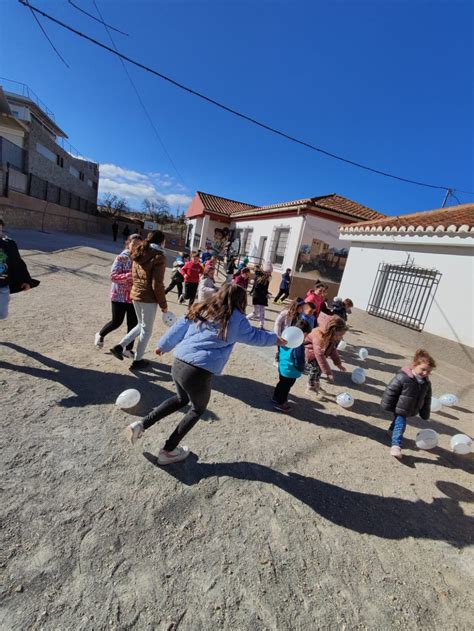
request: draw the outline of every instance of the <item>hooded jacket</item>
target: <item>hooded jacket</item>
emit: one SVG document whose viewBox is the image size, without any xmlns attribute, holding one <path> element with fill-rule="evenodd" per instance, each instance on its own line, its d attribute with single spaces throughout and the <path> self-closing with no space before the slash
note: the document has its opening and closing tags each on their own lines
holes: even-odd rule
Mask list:
<svg viewBox="0 0 474 631">
<path fill-rule="evenodd" d="M 333 375 L 332 371 L 326 357 L 330 357 L 338 368 L 341 368 L 342 364 L 337 349 L 337 343 L 333 341 L 329 343 L 328 347 L 324 350 L 323 347 L 323 334 L 326 330 L 328 324 L 332 321 L 333 317 L 328 317 L 325 322 L 321 323 L 319 327 L 313 329 L 306 337 L 304 342 L 305 350 L 305 356 L 307 363 L 316 360 L 322 372 L 328 375 Z"/>
<path fill-rule="evenodd" d="M 382 409 L 392 412 L 399 416 L 408 417 L 419 415 L 425 420 L 429 419 L 430 413 L 432 390 L 431 383 L 428 378 L 424 379 L 417 378 L 410 367 L 405 367 L 398 372 L 392 379 L 387 386 L 382 397 L 381 404 Z"/>
<path fill-rule="evenodd" d="M 268 306 L 268 294 L 270 279 L 264 279 L 262 274 L 256 277 L 251 293 L 252 297 L 252 304 L 255 305 Z"/>
<path fill-rule="evenodd" d="M 132 270 L 132 275 L 133 285 L 130 294 L 131 300 L 147 303 L 158 303 L 161 309 L 167 309 L 167 304 L 164 287 L 164 276 L 166 268 L 166 258 L 162 249 L 158 246 L 154 244 L 150 244 L 143 254 L 136 251 L 130 255 L 133 261 Z"/>
<path fill-rule="evenodd" d="M 0 235 L 0 287 L 8 287 L 11 294 L 22 291 L 21 286 L 26 283 L 32 288 L 37 287 L 41 282 L 31 278 L 26 265 L 20 255 L 16 242 L 5 235 Z"/>
</svg>

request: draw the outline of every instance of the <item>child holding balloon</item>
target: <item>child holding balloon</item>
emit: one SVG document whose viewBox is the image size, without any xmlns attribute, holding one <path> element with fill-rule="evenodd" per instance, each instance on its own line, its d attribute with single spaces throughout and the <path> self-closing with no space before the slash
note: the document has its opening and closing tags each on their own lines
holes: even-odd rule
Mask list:
<svg viewBox="0 0 474 631">
<path fill-rule="evenodd" d="M 190 403 L 191 407 L 159 452 L 158 464 L 165 465 L 184 460 L 189 454 L 189 449 L 178 445 L 184 437 L 194 426 L 204 412 L 210 399 L 213 374 L 221 374 L 229 358 L 236 342 L 254 346 L 263 346 L 282 345 L 287 343 L 275 334 L 263 331 L 251 326 L 246 317 L 247 297 L 246 291 L 237 284 L 222 286 L 217 293 L 204 302 L 194 304 L 185 317 L 181 318 L 159 341 L 155 353 L 161 355 L 176 348 L 175 356 L 172 368 L 172 375 L 177 393 L 163 402 L 149 413 L 142 421 L 136 421 L 126 428 L 127 437 L 133 445 L 145 432 L 158 421 L 183 408 Z"/>
<path fill-rule="evenodd" d="M 304 305 L 304 300 L 301 298 L 296 298 L 291 303 L 289 308 L 281 311 L 277 317 L 274 324 L 274 332 L 279 336 L 281 336 L 284 329 L 290 326 L 294 326 L 302 316 Z M 275 360 L 275 365 L 278 366 L 279 353 L 279 349 L 277 349 Z"/>
<path fill-rule="evenodd" d="M 432 391 L 429 375 L 436 366 L 436 362 L 430 354 L 424 349 L 418 349 L 415 354 L 410 367 L 403 368 L 394 376 L 385 389 L 381 402 L 382 409 L 394 413 L 394 418 L 389 429 L 391 436 L 391 455 L 400 459 L 402 456 L 401 445 L 407 422 L 407 417 L 419 415 L 425 420 L 429 420 L 430 414 Z"/>
<path fill-rule="evenodd" d="M 342 339 L 348 328 L 344 320 L 336 316 L 331 316 L 323 323 L 318 327 L 312 330 L 307 336 L 304 343 L 305 347 L 305 356 L 306 362 L 305 371 L 309 376 L 308 380 L 307 393 L 315 392 L 319 392 L 320 386 L 320 377 L 322 373 L 326 374 L 328 381 L 333 382 L 334 376 L 331 368 L 327 360 L 329 356 L 340 371 L 346 372 L 346 368 L 342 364 L 341 360 L 337 351 L 337 345 Z"/>
<path fill-rule="evenodd" d="M 305 366 L 305 349 L 303 343 L 295 348 L 290 348 L 282 345 L 279 350 L 279 380 L 276 386 L 273 394 L 272 401 L 276 410 L 286 412 L 291 408 L 287 401 L 290 390 L 296 381 L 303 373 Z M 306 336 L 311 330 L 310 325 L 304 320 L 299 320 L 294 327 L 300 329 Z"/>
</svg>

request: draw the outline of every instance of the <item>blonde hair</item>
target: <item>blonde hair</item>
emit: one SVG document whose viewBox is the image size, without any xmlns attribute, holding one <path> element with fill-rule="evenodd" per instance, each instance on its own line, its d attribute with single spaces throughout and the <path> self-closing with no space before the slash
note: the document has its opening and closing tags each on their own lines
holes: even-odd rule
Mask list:
<svg viewBox="0 0 474 631">
<path fill-rule="evenodd" d="M 333 317 L 326 327 L 324 331 L 321 335 L 321 339 L 322 343 L 321 345 L 323 350 L 326 351 L 331 343 L 335 334 L 348 331 L 348 327 L 344 320 L 337 316 L 333 316 Z"/>
<path fill-rule="evenodd" d="M 436 369 L 436 363 L 433 357 L 425 350 L 420 348 L 416 350 L 413 358 L 412 365 L 415 366 L 425 363 L 428 364 L 431 369 Z"/>
</svg>

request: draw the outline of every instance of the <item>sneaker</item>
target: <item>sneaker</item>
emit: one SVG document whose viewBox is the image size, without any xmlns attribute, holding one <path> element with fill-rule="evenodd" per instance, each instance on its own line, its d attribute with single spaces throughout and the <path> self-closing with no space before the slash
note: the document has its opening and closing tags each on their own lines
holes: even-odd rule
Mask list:
<svg viewBox="0 0 474 631">
<path fill-rule="evenodd" d="M 127 350 L 127 349 L 123 351 L 123 357 L 130 359 L 134 359 L 135 355 L 133 351 L 131 350 Z"/>
<path fill-rule="evenodd" d="M 318 394 L 320 390 L 320 387 L 318 386 L 309 386 L 309 384 L 306 388 L 306 394 Z"/>
<path fill-rule="evenodd" d="M 273 406 L 276 410 L 284 412 L 288 412 L 291 408 L 288 404 L 289 403 L 278 403 L 274 402 L 274 406 Z"/>
<path fill-rule="evenodd" d="M 398 459 L 401 459 L 402 457 L 402 452 L 401 448 L 397 445 L 393 445 L 390 450 L 390 455 Z"/>
<path fill-rule="evenodd" d="M 129 442 L 133 445 L 143 436 L 144 430 L 143 423 L 140 421 L 136 421 L 127 427 L 124 431 L 127 438 Z"/>
<path fill-rule="evenodd" d="M 161 449 L 158 456 L 158 464 L 162 465 L 166 465 L 178 462 L 186 459 L 189 455 L 189 448 L 185 446 L 180 446 L 175 449 L 169 452 Z"/>
<path fill-rule="evenodd" d="M 117 345 L 110 349 L 110 352 L 118 359 L 122 361 L 123 359 L 123 348 L 121 345 Z"/>
<path fill-rule="evenodd" d="M 183 304 L 185 302 L 185 298 L 183 294 L 181 294 L 178 299 L 178 303 L 181 304 Z"/>
<path fill-rule="evenodd" d="M 148 366 L 150 363 L 150 361 L 145 359 L 141 359 L 139 360 L 134 360 L 130 366 L 130 370 L 132 370 L 137 369 L 138 370 Z"/>
<path fill-rule="evenodd" d="M 100 333 L 96 333 L 95 336 L 94 344 L 97 349 L 102 349 L 104 344 L 104 340 L 103 339 L 100 335 Z"/>
<path fill-rule="evenodd" d="M 277 368 L 279 368 L 279 362 L 276 360 L 273 361 L 273 366 Z"/>
</svg>

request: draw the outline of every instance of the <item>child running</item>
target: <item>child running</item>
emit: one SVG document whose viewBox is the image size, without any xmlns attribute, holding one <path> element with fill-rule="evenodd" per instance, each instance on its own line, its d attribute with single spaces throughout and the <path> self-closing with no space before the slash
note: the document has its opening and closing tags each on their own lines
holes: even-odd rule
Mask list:
<svg viewBox="0 0 474 631">
<path fill-rule="evenodd" d="M 212 296 L 217 292 L 218 288 L 216 287 L 214 278 L 215 272 L 215 267 L 207 267 L 204 271 L 201 277 L 198 287 L 198 301 L 201 302 L 207 299 Z"/>
<path fill-rule="evenodd" d="M 236 284 L 242 287 L 246 291 L 247 291 L 250 278 L 250 270 L 244 267 L 238 272 L 234 275 L 232 283 Z"/>
<path fill-rule="evenodd" d="M 318 393 L 320 388 L 320 377 L 322 373 L 326 374 L 328 381 L 334 382 L 334 375 L 326 358 L 330 357 L 341 372 L 346 372 L 346 368 L 342 364 L 341 360 L 337 351 L 337 344 L 340 342 L 348 328 L 345 322 L 340 318 L 336 316 L 331 316 L 323 323 L 318 327 L 312 330 L 305 338 L 305 354 L 306 362 L 305 371 L 309 376 L 307 388 L 307 393 L 315 392 Z"/>
<path fill-rule="evenodd" d="M 282 276 L 281 283 L 280 281 L 279 291 L 275 298 L 273 302 L 275 304 L 282 304 L 288 297 L 290 292 L 291 278 L 291 269 L 288 268 Z"/>
<path fill-rule="evenodd" d="M 419 415 L 423 420 L 429 420 L 432 394 L 432 389 L 429 376 L 437 363 L 425 349 L 418 349 L 415 353 L 411 366 L 403 368 L 394 376 L 385 389 L 381 402 L 382 409 L 393 413 L 394 417 L 389 429 L 391 436 L 391 447 L 390 454 L 398 459 L 402 458 L 402 442 L 407 423 L 407 417 Z"/>
<path fill-rule="evenodd" d="M 181 300 L 181 296 L 183 295 L 183 276 L 180 270 L 189 259 L 189 256 L 185 256 L 181 257 L 177 257 L 173 264 L 173 271 L 171 275 L 170 285 L 164 290 L 166 295 L 176 287 L 178 294 L 178 300 Z"/>
<path fill-rule="evenodd" d="M 275 388 L 272 399 L 275 409 L 285 412 L 289 411 L 290 407 L 287 401 L 289 392 L 296 381 L 303 373 L 305 366 L 305 350 L 303 343 L 298 348 L 288 348 L 285 346 L 280 347 L 279 360 L 279 380 Z M 305 335 L 310 332 L 310 325 L 305 320 L 300 320 L 294 325 L 298 328 L 302 330 Z"/>
<path fill-rule="evenodd" d="M 180 271 L 184 278 L 184 296 L 179 299 L 180 304 L 186 300 L 190 301 L 188 302 L 190 308 L 195 300 L 201 275 L 203 271 L 198 252 L 193 252 L 190 261 L 184 264 Z"/>
<path fill-rule="evenodd" d="M 311 302 L 305 302 L 303 306 L 303 310 L 302 317 L 303 320 L 307 321 L 310 326 L 311 330 L 318 326 L 316 315 L 316 305 Z"/>
<path fill-rule="evenodd" d="M 252 296 L 253 312 L 247 316 L 248 320 L 260 320 L 260 328 L 263 329 L 265 322 L 265 307 L 268 306 L 268 293 L 271 276 L 271 272 L 261 272 L 256 278 L 251 292 Z"/>
<path fill-rule="evenodd" d="M 156 422 L 186 406 L 190 401 L 191 407 L 159 452 L 158 462 L 161 466 L 184 460 L 189 454 L 189 448 L 178 445 L 186 434 L 192 429 L 206 409 L 210 397 L 213 374 L 221 374 L 227 362 L 236 342 L 257 346 L 269 346 L 286 343 L 275 334 L 261 331 L 251 326 L 245 316 L 247 301 L 246 293 L 239 285 L 225 285 L 208 301 L 196 304 L 159 340 L 156 353 L 162 355 L 176 347 L 175 357 L 172 368 L 172 376 L 178 394 L 166 400 L 153 410 L 141 421 L 136 421 L 126 428 L 126 434 L 132 445 Z"/>
</svg>

